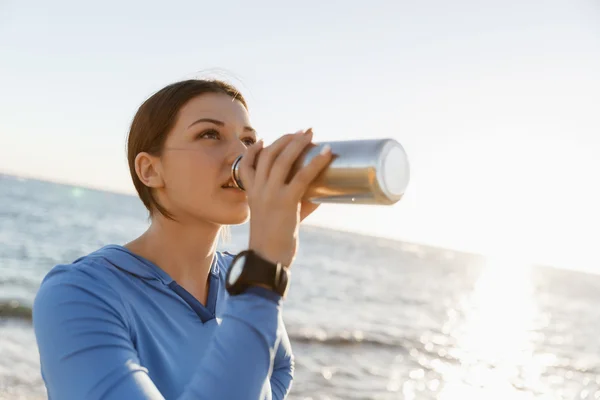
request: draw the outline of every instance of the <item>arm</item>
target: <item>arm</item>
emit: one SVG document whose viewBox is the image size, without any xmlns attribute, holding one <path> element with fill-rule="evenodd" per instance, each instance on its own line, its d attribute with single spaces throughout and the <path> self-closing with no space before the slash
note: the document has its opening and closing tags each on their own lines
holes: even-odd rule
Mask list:
<svg viewBox="0 0 600 400">
<path fill-rule="evenodd" d="M 284 400 L 289 393 L 292 385 L 295 365 L 291 344 L 282 318 L 281 317 L 279 323 L 281 334 L 281 338 L 274 361 L 274 366 L 270 381 L 272 390 L 272 398 L 275 400 Z"/>
<path fill-rule="evenodd" d="M 51 398 L 64 400 L 77 399 L 103 399 L 160 400 L 164 398 L 149 377 L 147 370 L 142 366 L 132 342 L 124 308 L 118 295 L 109 285 L 89 276 L 82 270 L 69 270 L 61 267 L 50 273 L 42 285 L 34 301 L 33 314 L 34 329 L 38 344 L 43 376 Z M 278 323 L 281 304 L 255 294 L 247 293 L 230 299 L 219 330 L 210 343 L 206 354 L 199 363 L 196 373 L 177 400 L 198 399 L 261 399 L 267 395 L 263 390 L 271 368 L 272 356 L 279 338 Z"/>
<path fill-rule="evenodd" d="M 290 341 L 283 320 L 280 315 L 278 324 L 280 333 L 280 341 L 277 346 L 272 373 L 270 378 L 271 394 L 273 400 L 284 400 L 289 393 L 291 388 L 294 374 L 294 358 Z M 282 298 L 268 289 L 254 287 L 247 290 L 256 293 L 264 297 L 279 301 Z M 231 267 L 231 263 L 235 256 L 234 254 L 228 252 L 224 252 L 229 258 L 226 265 L 227 269 Z"/>
</svg>

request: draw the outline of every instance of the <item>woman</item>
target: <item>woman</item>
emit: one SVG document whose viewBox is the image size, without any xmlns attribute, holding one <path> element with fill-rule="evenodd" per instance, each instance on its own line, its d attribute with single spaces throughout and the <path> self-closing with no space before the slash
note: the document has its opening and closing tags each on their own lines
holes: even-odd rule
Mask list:
<svg viewBox="0 0 600 400">
<path fill-rule="evenodd" d="M 132 123 L 128 139 L 128 162 L 135 187 L 151 218 L 151 225 L 141 236 L 124 245 L 108 245 L 67 265 L 57 265 L 45 277 L 34 301 L 33 321 L 40 354 L 42 373 L 50 399 L 284 399 L 289 392 L 293 375 L 293 359 L 290 344 L 282 322 L 281 312 L 289 269 L 296 255 L 298 223 L 316 209 L 316 205 L 300 201 L 309 184 L 331 161 L 331 151 L 325 151 L 288 181 L 291 165 L 313 137 L 310 130 L 283 136 L 267 147 L 263 147 L 250 123 L 246 102 L 235 88 L 221 81 L 189 80 L 167 86 L 149 98 L 139 109 Z M 250 218 L 249 249 L 235 259 L 235 272 L 228 273 L 235 256 L 215 251 L 219 233 L 224 226 L 246 222 Z M 233 187 L 230 175 L 232 163 L 241 154 L 240 176 L 246 191 Z"/>
</svg>

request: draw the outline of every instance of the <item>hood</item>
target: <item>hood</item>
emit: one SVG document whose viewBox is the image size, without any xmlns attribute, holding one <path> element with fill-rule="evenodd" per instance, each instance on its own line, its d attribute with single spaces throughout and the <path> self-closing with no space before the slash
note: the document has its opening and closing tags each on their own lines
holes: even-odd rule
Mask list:
<svg viewBox="0 0 600 400">
<path fill-rule="evenodd" d="M 174 281 L 167 273 L 155 264 L 144 258 L 133 253 L 123 246 L 115 245 L 107 245 L 86 256 L 77 259 L 74 263 L 80 262 L 87 258 L 101 259 L 106 262 L 119 269 L 143 279 L 158 280 L 167 285 Z"/>
</svg>

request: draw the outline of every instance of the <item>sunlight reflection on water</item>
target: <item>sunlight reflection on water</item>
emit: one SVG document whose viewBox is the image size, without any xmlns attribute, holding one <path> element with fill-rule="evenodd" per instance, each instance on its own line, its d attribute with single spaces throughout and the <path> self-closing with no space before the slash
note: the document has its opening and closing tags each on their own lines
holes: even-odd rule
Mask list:
<svg viewBox="0 0 600 400">
<path fill-rule="evenodd" d="M 456 340 L 456 356 L 461 362 L 454 368 L 446 368 L 443 374 L 445 383 L 438 396 L 440 400 L 481 398 L 494 399 L 521 399 L 546 398 L 547 390 L 540 379 L 546 367 L 547 358 L 535 357 L 531 332 L 535 329 L 534 325 L 539 312 L 536 305 L 533 291 L 530 265 L 513 260 L 497 258 L 487 261 L 473 291 L 463 304 L 465 317 L 464 322 L 453 328 L 451 334 Z"/>
</svg>

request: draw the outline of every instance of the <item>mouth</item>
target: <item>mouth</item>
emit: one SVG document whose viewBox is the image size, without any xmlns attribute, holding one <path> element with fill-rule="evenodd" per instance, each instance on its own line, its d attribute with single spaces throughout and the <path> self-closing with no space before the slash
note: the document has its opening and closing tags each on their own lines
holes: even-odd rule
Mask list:
<svg viewBox="0 0 600 400">
<path fill-rule="evenodd" d="M 240 190 L 234 183 L 232 179 L 231 179 L 228 181 L 223 185 L 221 187 L 225 189 L 231 189 Z"/>
</svg>

